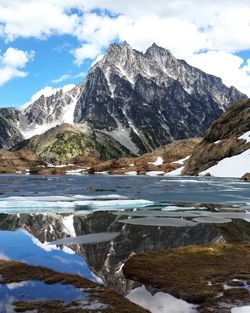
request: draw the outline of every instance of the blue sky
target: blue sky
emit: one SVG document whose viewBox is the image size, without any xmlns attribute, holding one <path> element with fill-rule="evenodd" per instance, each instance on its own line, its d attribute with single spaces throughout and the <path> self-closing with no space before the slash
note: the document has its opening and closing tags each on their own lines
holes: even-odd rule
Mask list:
<svg viewBox="0 0 250 313">
<path fill-rule="evenodd" d="M 19 107 L 31 100 L 33 95 L 43 90 L 63 87 L 68 84 L 76 84 L 83 80 L 91 64 L 97 57 L 105 52 L 110 43 L 125 40 L 134 48 L 143 51 L 154 42 L 170 50 L 176 57 L 184 59 L 190 64 L 198 67 L 207 72 L 221 77 L 226 85 L 233 85 L 243 92 L 250 95 L 250 34 L 250 3 L 246 0 L 233 1 L 229 0 L 158 0 L 156 4 L 149 0 L 129 0 L 125 1 L 106 0 L 0 0 L 0 107 L 14 106 Z"/>
</svg>

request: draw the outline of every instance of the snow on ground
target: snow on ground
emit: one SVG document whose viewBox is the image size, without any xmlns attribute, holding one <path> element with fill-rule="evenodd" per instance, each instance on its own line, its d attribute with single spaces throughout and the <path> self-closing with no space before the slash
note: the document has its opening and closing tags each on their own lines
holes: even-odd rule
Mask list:
<svg viewBox="0 0 250 313">
<path fill-rule="evenodd" d="M 173 162 L 173 163 L 177 163 L 183 165 L 181 164 L 185 164 L 183 163 L 191 157 L 189 156 L 188 156 L 184 158 Z"/>
<path fill-rule="evenodd" d="M 74 227 L 74 216 L 73 214 L 68 216 L 63 217 L 63 224 L 68 234 L 72 236 L 73 237 L 77 236 L 76 235 Z"/>
<path fill-rule="evenodd" d="M 211 167 L 205 171 L 201 172 L 200 175 L 206 175 L 204 174 L 209 173 L 213 176 L 220 177 L 238 177 L 238 178 L 242 177 L 245 173 L 250 172 L 250 149 L 248 149 L 248 150 L 238 155 L 233 156 L 229 158 L 225 158 L 218 163 L 218 164 Z"/>
<path fill-rule="evenodd" d="M 86 168 L 83 168 L 79 169 L 75 169 L 66 171 L 66 175 L 82 175 L 82 172 L 83 174 L 85 170 L 86 172 Z M 87 172 L 86 173 L 87 175 Z"/>
<path fill-rule="evenodd" d="M 163 171 L 150 171 L 145 173 L 147 174 L 145 175 L 150 176 L 156 176 L 165 174 L 165 172 Z"/>
<path fill-rule="evenodd" d="M 241 307 L 236 307 L 231 310 L 231 313 L 250 313 L 250 306 L 245 306 Z"/>
<path fill-rule="evenodd" d="M 157 293 L 153 295 L 143 286 L 131 291 L 127 296 L 128 299 L 153 313 L 190 313 L 197 312 L 194 305 L 188 303 L 182 300 L 176 298 L 166 293 L 161 292 L 157 292 Z"/>
<path fill-rule="evenodd" d="M 250 141 L 250 131 L 247 132 L 243 134 L 243 135 L 239 137 L 239 139 L 243 139 L 247 141 L 248 144 Z"/>
<path fill-rule="evenodd" d="M 181 167 L 175 170 L 164 174 L 164 176 L 180 176 L 183 169 L 184 169 L 184 165 L 183 167 Z"/>
<path fill-rule="evenodd" d="M 130 171 L 123 174 L 131 176 L 136 176 L 137 174 L 137 172 L 135 171 Z"/>
<path fill-rule="evenodd" d="M 158 166 L 163 164 L 163 158 L 159 156 L 158 156 L 156 160 L 157 161 L 151 162 L 148 163 L 150 164 L 154 164 L 152 165 Z"/>
<path fill-rule="evenodd" d="M 55 127 L 60 124 L 60 123 L 56 121 L 52 123 L 45 123 L 42 125 L 35 125 L 32 129 L 32 127 L 26 130 L 20 130 L 25 139 L 28 139 L 36 135 L 39 135 L 44 133 L 51 128 Z"/>
</svg>

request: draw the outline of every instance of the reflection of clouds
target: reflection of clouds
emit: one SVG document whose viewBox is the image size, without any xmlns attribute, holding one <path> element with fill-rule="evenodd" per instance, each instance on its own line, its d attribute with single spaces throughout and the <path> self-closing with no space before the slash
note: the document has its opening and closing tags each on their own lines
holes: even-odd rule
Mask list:
<svg viewBox="0 0 250 313">
<path fill-rule="evenodd" d="M 58 255 L 54 255 L 56 256 L 53 256 L 53 258 L 59 260 L 61 263 L 66 264 L 72 264 L 72 263 L 82 266 L 80 267 L 84 267 L 84 264 L 85 266 L 83 259 L 82 262 L 75 260 L 65 258 Z"/>
<path fill-rule="evenodd" d="M 194 305 L 188 303 L 182 300 L 176 298 L 166 293 L 158 292 L 153 295 L 143 286 L 131 291 L 127 296 L 128 299 L 137 304 L 147 309 L 153 313 L 192 313 L 197 312 Z"/>
<path fill-rule="evenodd" d="M 6 255 L 3 251 L 0 251 L 0 259 L 4 260 L 8 260 L 11 259 L 7 256 Z"/>
<path fill-rule="evenodd" d="M 6 296 L 4 300 L 2 299 L 1 298 L 0 305 L 0 312 L 15 313 L 16 313 L 16 312 L 12 303 L 13 303 L 14 299 L 15 301 L 14 297 L 10 296 Z"/>
<path fill-rule="evenodd" d="M 74 252 L 71 248 L 64 246 L 62 250 L 64 250 L 62 251 L 68 254 L 76 254 L 75 251 Z"/>
<path fill-rule="evenodd" d="M 7 288 L 10 290 L 16 289 L 22 287 L 29 284 L 27 283 L 29 282 L 24 281 L 23 282 L 13 283 L 6 284 Z"/>
</svg>

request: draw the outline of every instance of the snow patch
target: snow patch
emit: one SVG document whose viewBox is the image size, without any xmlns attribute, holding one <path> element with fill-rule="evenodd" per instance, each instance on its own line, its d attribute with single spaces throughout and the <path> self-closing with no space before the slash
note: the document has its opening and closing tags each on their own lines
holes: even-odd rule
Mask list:
<svg viewBox="0 0 250 313">
<path fill-rule="evenodd" d="M 218 164 L 211 167 L 205 171 L 201 172 L 200 175 L 204 175 L 208 173 L 209 173 L 213 176 L 220 177 L 234 177 L 238 178 L 242 177 L 245 173 L 250 172 L 250 149 L 249 149 L 238 155 L 233 156 L 229 158 L 225 158 L 218 163 Z"/>
<path fill-rule="evenodd" d="M 146 172 L 146 175 L 149 176 L 156 176 L 163 175 L 166 173 L 163 171 L 150 171 Z"/>
<path fill-rule="evenodd" d="M 248 144 L 250 141 L 250 131 L 247 132 L 243 134 L 243 135 L 238 138 L 239 139 L 243 139 L 247 141 Z"/>
<path fill-rule="evenodd" d="M 130 171 L 123 174 L 131 176 L 136 176 L 137 174 L 137 172 L 135 171 Z"/>
<path fill-rule="evenodd" d="M 236 307 L 231 310 L 231 313 L 250 313 L 250 306 L 245 306 L 241 307 Z"/>
<path fill-rule="evenodd" d="M 192 313 L 197 312 L 195 305 L 187 303 L 183 300 L 178 299 L 174 297 L 169 294 L 161 292 L 158 292 L 153 295 L 143 286 L 135 289 L 130 292 L 126 297 L 131 301 L 137 304 L 153 313 Z"/>
<path fill-rule="evenodd" d="M 76 235 L 74 227 L 74 216 L 73 214 L 68 216 L 63 217 L 63 224 L 67 232 L 70 236 L 75 237 Z"/>
<path fill-rule="evenodd" d="M 177 163 L 183 165 L 185 161 L 186 161 L 191 157 L 189 156 L 188 156 L 184 158 L 173 162 L 171 163 Z"/>
<path fill-rule="evenodd" d="M 158 166 L 163 164 L 163 158 L 159 156 L 158 156 L 156 160 L 157 161 L 151 162 L 148 163 L 150 164 L 154 164 L 152 165 Z"/>
<path fill-rule="evenodd" d="M 184 165 L 183 167 L 181 167 L 177 169 L 170 172 L 164 174 L 164 176 L 180 176 L 183 169 L 184 169 Z"/>
</svg>

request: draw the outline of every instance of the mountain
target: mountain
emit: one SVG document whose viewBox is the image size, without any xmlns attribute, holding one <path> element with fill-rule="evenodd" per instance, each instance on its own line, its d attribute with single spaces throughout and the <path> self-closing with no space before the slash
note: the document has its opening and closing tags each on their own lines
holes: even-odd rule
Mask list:
<svg viewBox="0 0 250 313">
<path fill-rule="evenodd" d="M 19 111 L 14 108 L 2 108 L 4 109 L 0 109 L 0 149 L 8 149 L 12 147 L 14 145 L 23 140 L 24 140 L 24 136 L 23 135 L 18 128 L 21 114 Z"/>
<path fill-rule="evenodd" d="M 185 175 L 197 175 L 200 173 L 217 176 L 240 177 L 247 172 L 250 172 L 250 100 L 242 100 L 232 105 L 220 118 L 215 121 L 200 144 L 195 148 L 191 157 L 187 162 L 182 174 Z"/>
<path fill-rule="evenodd" d="M 170 52 L 154 44 L 144 54 L 131 48 L 125 41 L 122 45 L 112 44 L 103 59 L 94 65 L 87 76 L 82 93 L 76 105 L 74 117 L 74 121 L 78 123 L 85 120 L 89 121 L 94 127 L 110 133 L 116 139 L 121 142 L 126 141 L 128 148 L 135 153 L 150 151 L 159 146 L 170 142 L 174 140 L 203 135 L 212 122 L 228 107 L 231 102 L 239 99 L 245 96 L 232 87 L 228 89 L 219 78 L 205 73 L 189 65 L 185 61 L 176 59 Z"/>
<path fill-rule="evenodd" d="M 111 136 L 133 154 L 140 154 L 151 151 L 160 146 L 176 140 L 203 135 L 214 120 L 220 116 L 232 102 L 247 97 L 233 87 L 228 88 L 222 82 L 220 78 L 207 74 L 196 68 L 189 65 L 184 61 L 175 58 L 169 51 L 154 44 L 144 53 L 135 50 L 127 42 L 120 44 L 111 44 L 105 56 L 91 68 L 84 82 L 69 90 L 60 90 L 49 97 L 41 97 L 19 113 L 19 118 L 15 125 L 17 129 L 26 139 L 43 133 L 49 129 L 64 123 L 75 124 L 87 123 L 90 128 Z M 7 136 L 5 146 L 12 146 L 12 140 Z"/>
<path fill-rule="evenodd" d="M 76 125 L 66 124 L 62 124 L 48 130 L 43 134 L 34 136 L 20 143 L 12 149 L 16 151 L 24 148 L 33 151 L 49 163 L 65 163 L 76 156 L 94 157 L 99 160 L 104 160 L 117 158 L 123 156 L 127 156 L 131 155 L 130 151 L 120 144 L 109 135 L 98 131 L 93 132 L 91 128 L 83 124 Z"/>
</svg>

